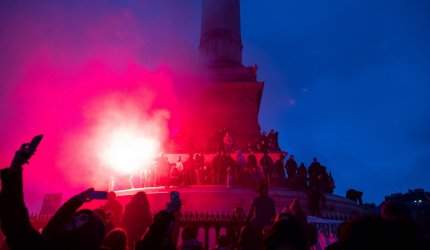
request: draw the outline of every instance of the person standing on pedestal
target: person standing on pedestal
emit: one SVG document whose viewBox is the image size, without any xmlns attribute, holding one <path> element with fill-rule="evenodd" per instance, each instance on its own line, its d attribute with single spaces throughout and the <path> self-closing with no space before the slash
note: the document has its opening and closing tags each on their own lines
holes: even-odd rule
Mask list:
<svg viewBox="0 0 430 250">
<path fill-rule="evenodd" d="M 246 221 L 253 227 L 259 230 L 263 230 L 263 228 L 272 223 L 274 218 L 275 218 L 276 214 L 275 202 L 273 198 L 269 197 L 268 193 L 269 189 L 267 183 L 262 183 L 259 188 L 259 196 L 253 199 Z"/>
<path fill-rule="evenodd" d="M 272 159 L 269 155 L 267 150 L 263 152 L 265 153 L 264 154 L 260 160 L 260 167 L 262 168 L 264 175 L 264 180 L 268 185 L 272 184 L 270 182 L 270 177 L 273 171 L 273 166 L 274 164 Z"/>
<path fill-rule="evenodd" d="M 226 154 L 230 154 L 232 151 L 233 144 L 233 140 L 231 136 L 228 131 L 226 131 L 224 136 L 223 139 L 224 151 Z"/>
</svg>

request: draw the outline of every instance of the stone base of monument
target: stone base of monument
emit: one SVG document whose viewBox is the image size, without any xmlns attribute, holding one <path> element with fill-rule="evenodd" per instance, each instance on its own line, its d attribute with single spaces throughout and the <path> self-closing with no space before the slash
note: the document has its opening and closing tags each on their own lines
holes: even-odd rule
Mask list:
<svg viewBox="0 0 430 250">
<path fill-rule="evenodd" d="M 257 191 L 251 188 L 229 187 L 218 185 L 194 185 L 192 186 L 154 187 L 119 190 L 116 191 L 119 200 L 124 205 L 130 201 L 131 196 L 140 191 L 144 191 L 147 194 L 150 205 L 152 211 L 158 211 L 165 208 L 166 203 L 170 201 L 169 193 L 174 190 L 179 191 L 182 202 L 182 211 L 195 211 L 202 212 L 232 214 L 235 207 L 242 207 L 247 214 L 253 198 L 258 195 Z M 349 219 L 355 215 L 361 214 L 365 211 L 359 205 L 346 198 L 332 194 L 325 194 L 326 200 L 326 208 L 321 208 L 322 214 L 324 218 L 343 220 Z M 304 210 L 309 214 L 308 197 L 305 192 L 297 191 L 286 188 L 275 187 L 270 188 L 269 195 L 275 199 L 277 214 L 290 204 L 293 199 L 298 198 Z"/>
</svg>

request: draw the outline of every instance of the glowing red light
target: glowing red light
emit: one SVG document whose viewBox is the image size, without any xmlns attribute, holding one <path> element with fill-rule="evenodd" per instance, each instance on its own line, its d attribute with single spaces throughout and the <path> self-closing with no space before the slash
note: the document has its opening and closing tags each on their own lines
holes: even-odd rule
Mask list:
<svg viewBox="0 0 430 250">
<path fill-rule="evenodd" d="M 159 151 L 159 147 L 160 145 L 157 139 L 147 135 L 140 131 L 134 128 L 124 128 L 126 127 L 114 130 L 107 142 L 106 149 L 101 152 L 100 155 L 101 160 L 115 171 L 119 173 L 131 173 L 148 166 L 156 156 Z"/>
</svg>

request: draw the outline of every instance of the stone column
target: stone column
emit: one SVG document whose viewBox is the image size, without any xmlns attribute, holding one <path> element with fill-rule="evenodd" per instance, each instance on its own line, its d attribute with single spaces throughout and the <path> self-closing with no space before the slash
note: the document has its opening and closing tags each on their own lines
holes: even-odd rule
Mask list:
<svg viewBox="0 0 430 250">
<path fill-rule="evenodd" d="M 240 16 L 240 0 L 203 0 L 202 11 L 201 33 L 200 44 L 200 51 L 208 66 L 242 66 L 242 48 Z"/>
</svg>

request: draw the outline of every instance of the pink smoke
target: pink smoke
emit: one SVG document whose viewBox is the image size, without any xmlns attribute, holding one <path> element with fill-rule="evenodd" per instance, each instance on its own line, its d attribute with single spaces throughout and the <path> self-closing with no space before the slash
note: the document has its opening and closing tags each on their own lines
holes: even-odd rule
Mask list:
<svg viewBox="0 0 430 250">
<path fill-rule="evenodd" d="M 32 212 L 39 210 L 43 194 L 62 192 L 64 199 L 91 186 L 97 189 L 107 189 L 108 174 L 98 155 L 105 145 L 105 139 L 115 127 L 128 125 L 139 128 L 162 141 L 169 136 L 169 130 L 177 129 L 186 115 L 182 113 L 183 105 L 177 92 L 186 87 L 174 86 L 179 82 L 186 82 L 188 87 L 194 84 L 196 78 L 186 71 L 192 67 L 192 56 L 187 59 L 184 53 L 190 51 L 187 44 L 176 43 L 165 50 L 177 52 L 167 60 L 151 64 L 152 70 L 142 64 L 146 54 L 154 53 L 148 49 L 148 44 L 153 43 L 150 30 L 141 31 L 142 26 L 130 10 L 109 8 L 93 14 L 94 9 L 75 8 L 71 10 L 59 5 L 52 6 L 39 6 L 34 10 L 20 6 L 14 6 L 9 14 L 1 18 L 2 41 L 0 41 L 0 48 L 8 53 L 0 63 L 1 68 L 0 75 L 4 81 L 0 89 L 1 137 L 4 143 L 0 144 L 0 163 L 2 167 L 8 166 L 16 149 L 23 143 L 30 141 L 33 136 L 41 133 L 45 135 L 36 153 L 25 168 L 24 177 L 26 202 Z M 173 71 L 171 66 L 181 65 L 182 72 Z M 168 31 L 174 27 L 165 27 Z M 105 1 L 100 5 L 108 5 Z"/>
</svg>

